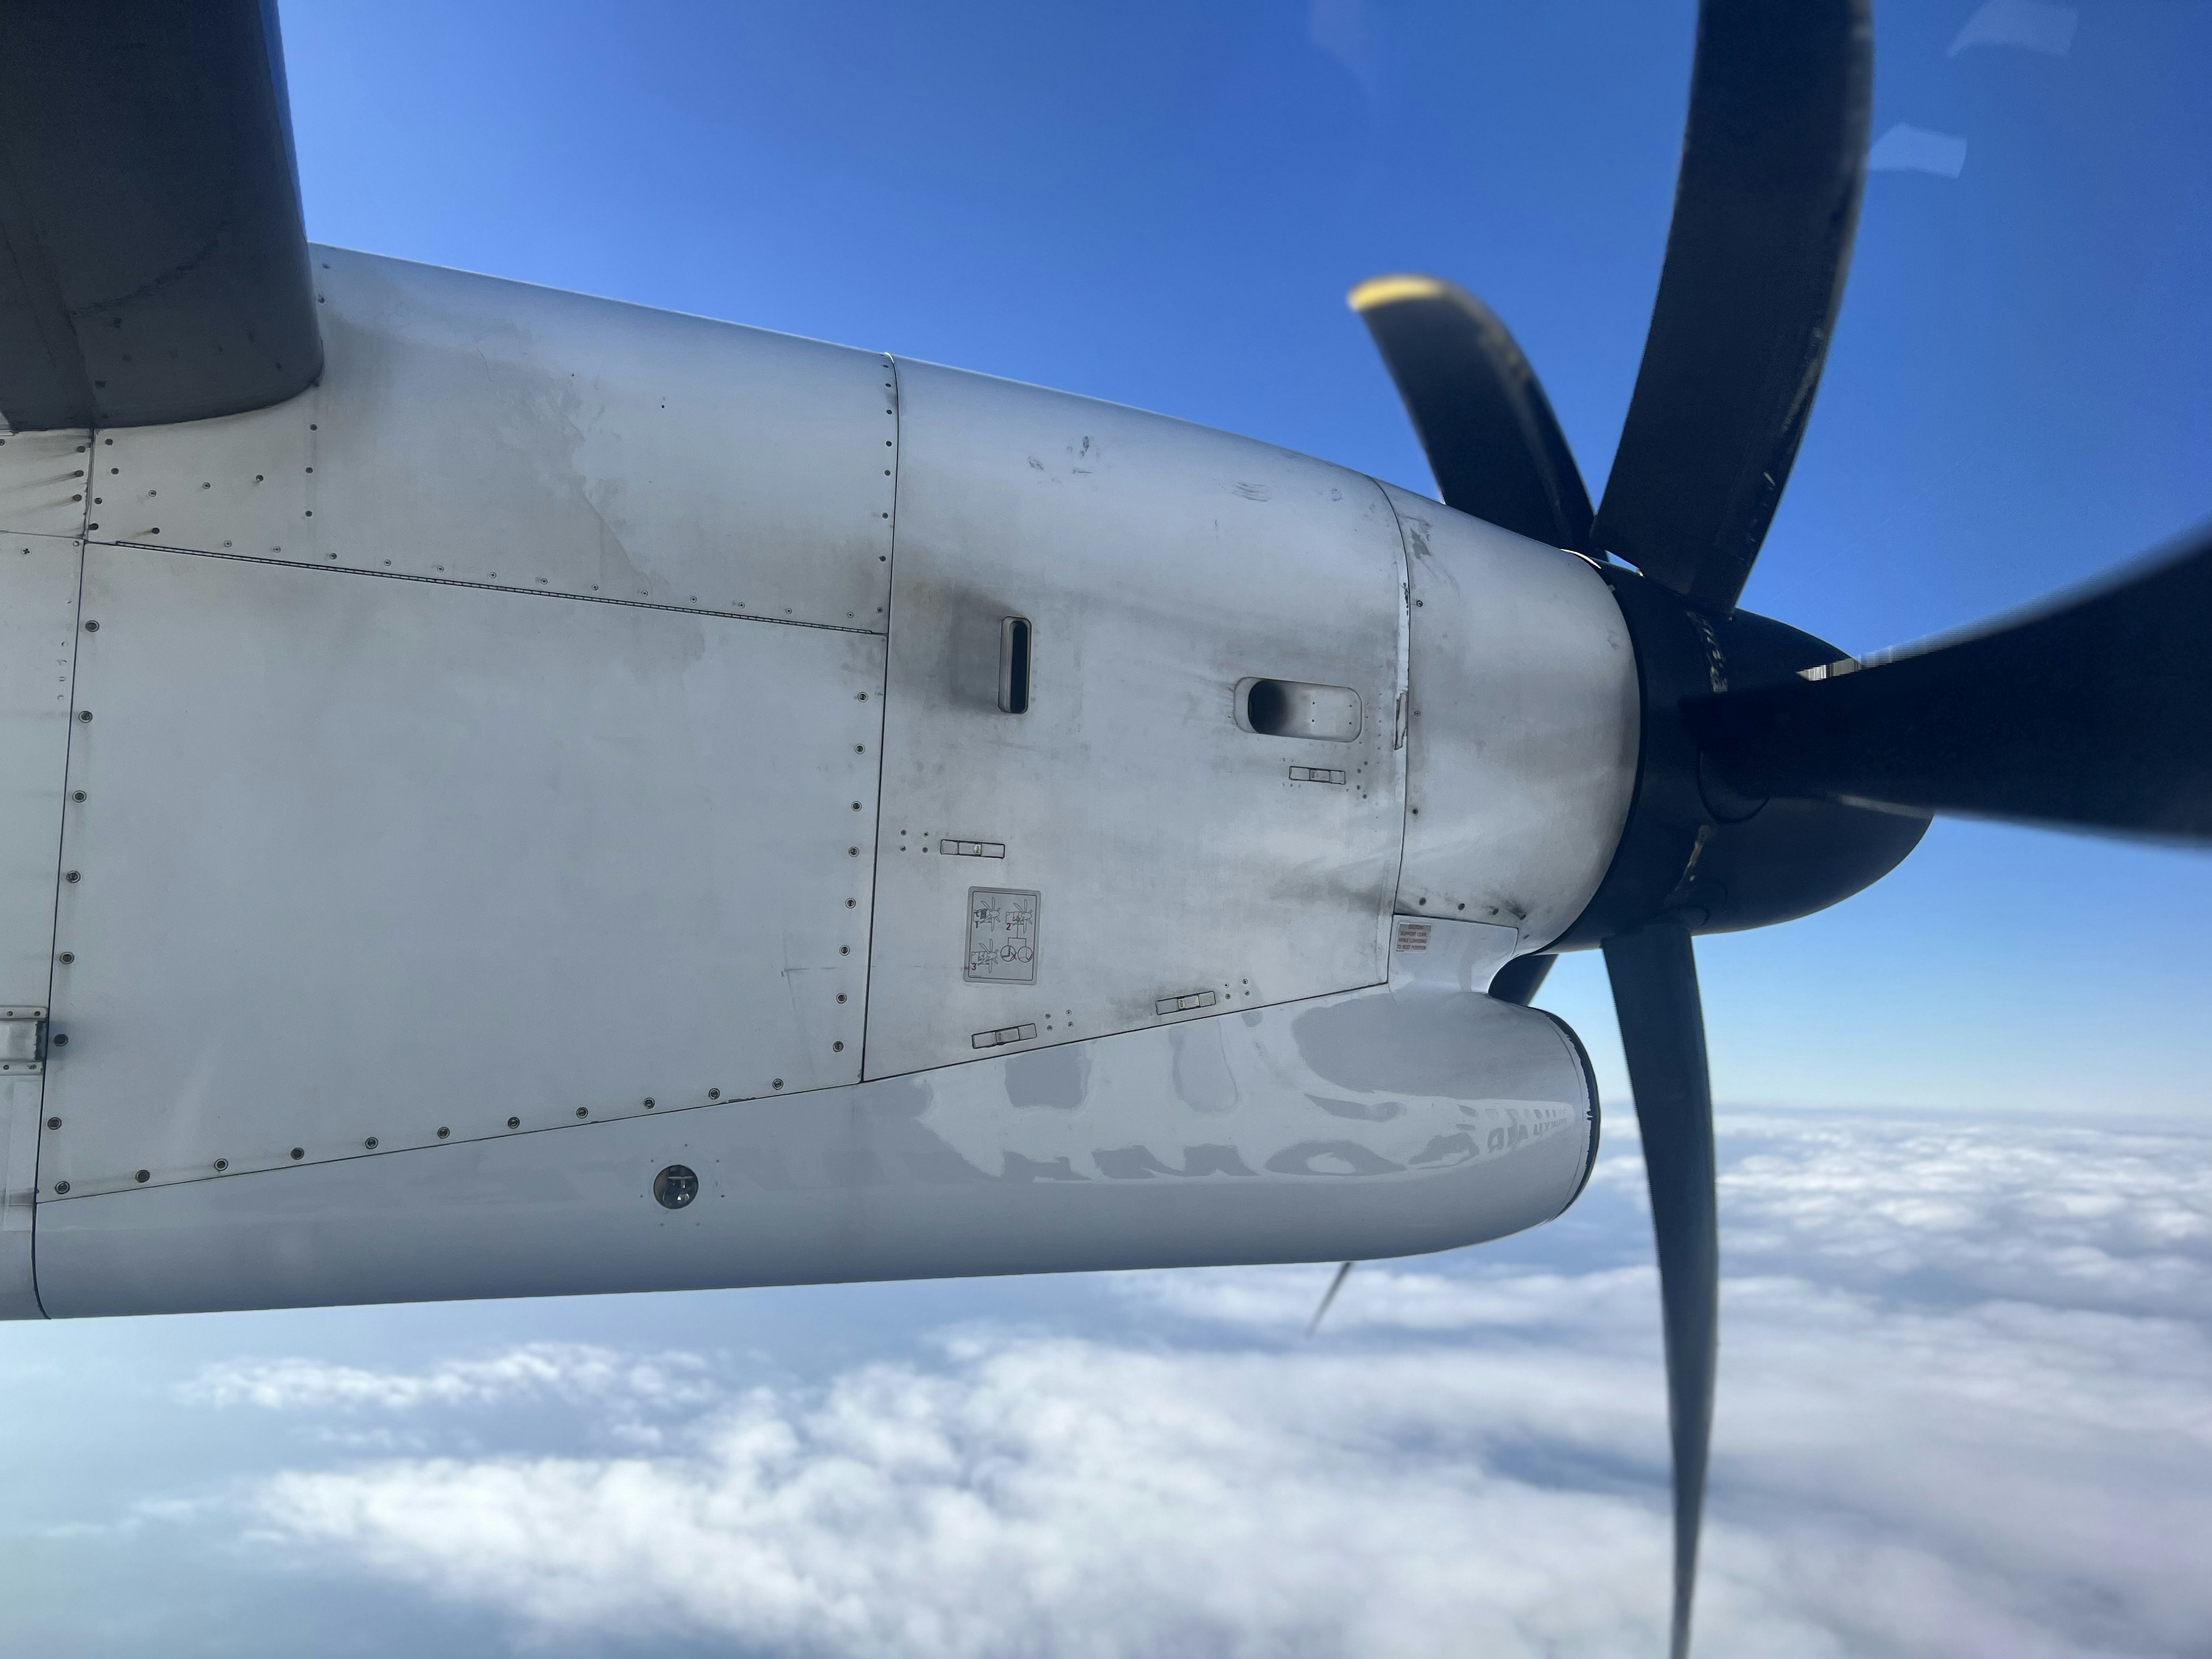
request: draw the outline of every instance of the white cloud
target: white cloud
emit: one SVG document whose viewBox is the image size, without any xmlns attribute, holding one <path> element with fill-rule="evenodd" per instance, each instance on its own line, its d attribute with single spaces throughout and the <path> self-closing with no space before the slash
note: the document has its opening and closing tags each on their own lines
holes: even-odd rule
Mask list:
<svg viewBox="0 0 2212 1659">
<path fill-rule="evenodd" d="M 627 1357 L 602 1346 L 539 1342 L 489 1358 L 450 1359 L 421 1372 L 380 1371 L 305 1358 L 235 1361 L 206 1368 L 181 1391 L 193 1403 L 295 1412 L 369 1409 L 403 1411 L 430 1407 L 483 1406 L 531 1396 L 563 1401 L 614 1400 L 661 1407 L 700 1406 L 715 1396 L 701 1358 L 680 1352 Z"/>
<path fill-rule="evenodd" d="M 2069 52 L 2080 17 L 2075 9 L 2038 0 L 1987 0 L 1967 20 L 1948 51 L 1951 57 L 1974 46 L 2012 46 L 2062 58 Z"/>
<path fill-rule="evenodd" d="M 409 1455 L 290 1471 L 255 1489 L 251 1523 L 298 1551 L 505 1616 L 522 1635 L 597 1641 L 704 1637 L 775 1654 L 1346 1656 L 1612 1654 L 1663 1646 L 1665 1430 L 1652 1277 L 1647 1266 L 1489 1267 L 1477 1252 L 1409 1269 L 1369 1263 L 1352 1276 L 1321 1341 L 1300 1339 L 1327 1268 L 1127 1275 L 1114 1283 L 1136 1333 L 1108 1340 L 988 1330 L 953 1332 L 924 1358 L 690 1406 L 623 1455 Z M 1702 1656 L 2198 1653 L 2212 1596 L 2195 1556 L 2212 1528 L 2212 1341 L 2201 1284 L 2212 1255 L 2212 1146 L 2188 1137 L 1773 1117 L 1736 1121 L 1723 1139 L 1729 1233 L 1713 1508 L 1699 1616 Z M 625 1382 L 563 1386 L 539 1376 L 624 1378 L 641 1362 L 526 1351 L 411 1373 L 348 1373 L 344 1383 L 233 1380 L 200 1396 L 289 1407 L 477 1400 L 521 1387 L 590 1409 Z M 1634 1140 L 1616 1135 L 1590 1213 L 1636 1222 Z M 684 1370 L 689 1400 L 707 1401 L 709 1377 Z"/>
</svg>

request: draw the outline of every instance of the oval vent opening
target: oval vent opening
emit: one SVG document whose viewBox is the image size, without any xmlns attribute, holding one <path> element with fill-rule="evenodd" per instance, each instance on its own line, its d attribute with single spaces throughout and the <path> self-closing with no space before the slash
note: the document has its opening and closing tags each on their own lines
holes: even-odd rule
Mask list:
<svg viewBox="0 0 2212 1659">
<path fill-rule="evenodd" d="M 1362 699 L 1352 688 L 1255 677 L 1238 683 L 1236 697 L 1237 720 L 1240 727 L 1257 734 L 1348 743 L 1358 738 L 1363 725 Z"/>
</svg>

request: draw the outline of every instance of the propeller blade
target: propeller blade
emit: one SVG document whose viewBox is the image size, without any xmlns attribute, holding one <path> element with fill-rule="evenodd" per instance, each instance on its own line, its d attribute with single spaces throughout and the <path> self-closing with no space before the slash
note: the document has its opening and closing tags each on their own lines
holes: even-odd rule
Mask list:
<svg viewBox="0 0 2212 1659">
<path fill-rule="evenodd" d="M 1682 1659 L 1687 1650 L 1711 1423 L 1717 1354 L 1718 1255 L 1715 1160 L 1706 1048 L 1691 935 L 1680 923 L 1661 922 L 1604 941 L 1603 946 L 1644 1144 L 1661 1282 L 1674 1475 L 1674 1551 L 1671 1656 Z"/>
<path fill-rule="evenodd" d="M 1872 69 L 1869 0 L 1702 0 L 1682 162 L 1661 280 L 1642 363 L 1595 528 L 1595 541 L 1674 591 L 1715 608 L 1732 608 L 1760 547 L 1794 460 L 1818 382 L 1847 270 L 1865 172 Z"/>
<path fill-rule="evenodd" d="M 2212 840 L 2212 531 L 2204 531 L 2182 555 L 2008 628 L 1866 667 L 1698 699 L 1683 709 L 1692 735 L 1729 784 L 1755 796 L 1792 796 L 2204 842 Z"/>
<path fill-rule="evenodd" d="M 1513 958 L 1496 973 L 1487 993 L 1493 999 L 1528 1006 L 1534 999 L 1558 960 L 1554 955 L 1538 954 Z"/>
<path fill-rule="evenodd" d="M 1456 286 L 1430 276 L 1406 275 L 1376 277 L 1352 289 L 1347 301 L 1366 323 L 1414 424 L 1444 502 L 1461 511 L 1553 546 L 1583 550 L 1589 538 L 1592 512 L 1584 484 L 1536 376 L 1506 328 L 1479 300 Z"/>
<path fill-rule="evenodd" d="M 297 394 L 322 371 L 323 356 L 296 175 L 275 0 L 101 0 L 97 3 L 17 2 L 0 8 L 0 409 L 16 429 L 125 426 L 186 421 L 266 406 Z"/>
<path fill-rule="evenodd" d="M 1355 1264 L 1352 1261 L 1346 1261 L 1339 1267 L 1306 1329 L 1305 1334 L 1310 1340 L 1316 1333 Z"/>
</svg>

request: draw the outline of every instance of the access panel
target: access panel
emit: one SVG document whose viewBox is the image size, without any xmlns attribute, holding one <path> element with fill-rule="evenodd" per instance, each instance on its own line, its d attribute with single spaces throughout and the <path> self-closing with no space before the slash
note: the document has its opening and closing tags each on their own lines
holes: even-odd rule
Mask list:
<svg viewBox="0 0 2212 1659">
<path fill-rule="evenodd" d="M 48 1202 L 486 1138 L 580 1130 L 598 1121 L 848 1085 L 859 1078 L 884 641 L 876 635 L 160 551 L 94 546 L 87 555 L 64 835 L 52 1048 L 40 1181 Z"/>
<path fill-rule="evenodd" d="M 867 1074 L 874 1078 L 1378 983 L 1402 839 L 1403 546 L 1389 502 L 1372 480 L 1270 447 L 1137 411 L 927 365 L 899 365 L 902 435 Z"/>
</svg>

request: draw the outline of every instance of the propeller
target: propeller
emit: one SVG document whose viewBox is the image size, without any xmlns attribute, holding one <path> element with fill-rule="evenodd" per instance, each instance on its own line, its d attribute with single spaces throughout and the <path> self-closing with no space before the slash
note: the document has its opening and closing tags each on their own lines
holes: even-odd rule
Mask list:
<svg viewBox="0 0 2212 1659">
<path fill-rule="evenodd" d="M 2205 653 L 2205 618 L 2212 614 L 2212 529 L 2203 529 L 2179 554 L 2010 626 L 1863 668 L 1847 660 L 1774 684 L 1694 701 L 1683 711 L 1691 732 L 1730 785 L 1753 797 L 1807 797 L 2204 842 L 2212 841 L 2212 757 L 2205 735 L 2205 710 L 2212 706 L 2212 659 Z"/>
<path fill-rule="evenodd" d="M 2203 754 L 2187 714 L 2203 704 L 2201 667 L 2131 744 L 2100 747 L 2092 727 L 2144 712 L 2154 684 L 2172 690 L 2170 652 L 2109 683 L 2110 698 L 2084 694 L 2085 682 L 2145 637 L 2148 608 L 2178 602 L 2203 615 L 2201 556 L 2037 623 L 1860 673 L 1826 675 L 1818 640 L 1735 609 L 1789 477 L 1809 414 L 1842 295 L 1865 176 L 1873 46 L 1869 0 L 1702 0 L 1681 167 L 1652 322 L 1613 463 L 1596 514 L 1540 385 L 1504 325 L 1472 296 L 1433 277 L 1399 275 L 1364 283 L 1350 295 L 1396 383 L 1447 504 L 1558 547 L 1626 559 L 1643 577 L 1607 568 L 1637 649 L 1644 698 L 1637 795 L 1613 863 L 1589 910 L 1554 945 L 1602 945 L 1644 1139 L 1661 1282 L 1674 1481 L 1673 1656 L 1688 1650 L 1717 1355 L 1718 1245 L 1711 1092 L 1692 932 L 1783 920 L 1843 897 L 1895 865 L 1925 826 L 1862 810 L 1996 811 L 2063 823 L 2112 822 L 2180 834 L 2206 819 L 2205 771 L 2176 768 L 2177 749 Z M 1542 955 L 1511 963 L 1492 994 L 1526 1001 L 1550 964 Z M 2008 724 L 2008 675 L 2034 685 L 2029 718 Z M 2092 665 L 2069 666 L 2093 639 Z"/>
<path fill-rule="evenodd" d="M 1690 932 L 1680 922 L 1664 921 L 1606 939 L 1603 949 L 1641 1131 L 1660 1277 L 1674 1481 L 1674 1586 L 1670 1651 L 1678 1659 L 1687 1651 L 1712 1414 L 1717 1352 L 1718 1245 L 1714 1141 L 1705 1038 Z"/>
</svg>

